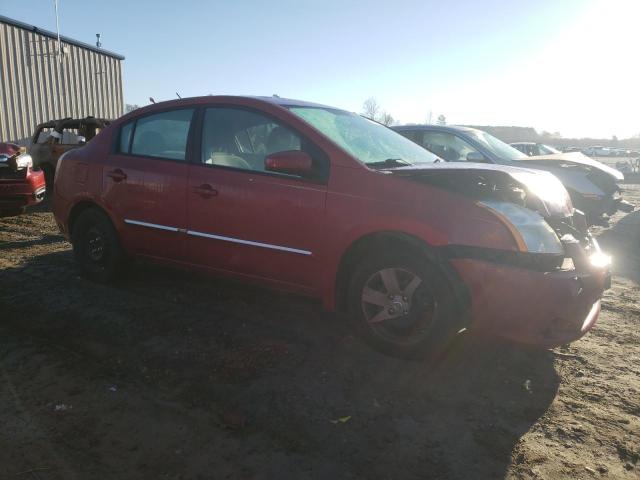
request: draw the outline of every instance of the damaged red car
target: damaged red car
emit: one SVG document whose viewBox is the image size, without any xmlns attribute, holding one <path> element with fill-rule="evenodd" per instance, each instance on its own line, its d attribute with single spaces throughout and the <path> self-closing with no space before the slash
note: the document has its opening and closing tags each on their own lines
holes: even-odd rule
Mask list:
<svg viewBox="0 0 640 480">
<path fill-rule="evenodd" d="M 573 209 L 567 191 L 554 176 L 546 172 L 486 164 L 449 164 L 390 129 L 352 113 L 321 105 L 275 97 L 246 97 L 210 96 L 159 103 L 133 112 L 112 123 L 88 145 L 67 152 L 58 163 L 54 194 L 54 214 L 60 229 L 72 243 L 78 265 L 86 277 L 101 282 L 116 278 L 130 257 L 144 257 L 174 265 L 263 284 L 283 290 L 318 297 L 329 310 L 345 312 L 358 332 L 375 347 L 393 355 L 414 356 L 437 350 L 466 328 L 541 346 L 556 346 L 579 338 L 593 326 L 599 313 L 601 296 L 610 283 L 609 260 L 589 233 L 582 213 Z"/>
<path fill-rule="evenodd" d="M 0 217 L 16 215 L 24 212 L 27 207 L 40 203 L 45 197 L 45 178 L 43 172 L 33 170 L 33 163 L 30 155 L 26 154 L 25 148 L 12 143 L 0 143 Z"/>
</svg>

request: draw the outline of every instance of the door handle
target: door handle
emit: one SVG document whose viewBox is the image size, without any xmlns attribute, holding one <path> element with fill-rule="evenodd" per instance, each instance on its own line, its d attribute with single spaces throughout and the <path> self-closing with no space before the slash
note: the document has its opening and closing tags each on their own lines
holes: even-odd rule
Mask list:
<svg viewBox="0 0 640 480">
<path fill-rule="evenodd" d="M 193 188 L 193 191 L 197 194 L 204 198 L 210 198 L 218 195 L 218 191 L 208 184 L 203 184 L 201 185 Z"/>
<path fill-rule="evenodd" d="M 107 177 L 111 178 L 115 183 L 120 182 L 127 179 L 127 175 L 120 169 L 116 169 L 106 173 Z"/>
</svg>

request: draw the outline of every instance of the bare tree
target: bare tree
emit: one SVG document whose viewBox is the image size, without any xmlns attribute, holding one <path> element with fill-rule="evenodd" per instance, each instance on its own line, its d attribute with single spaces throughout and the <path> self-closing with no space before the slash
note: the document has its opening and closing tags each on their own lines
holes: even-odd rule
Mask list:
<svg viewBox="0 0 640 480">
<path fill-rule="evenodd" d="M 382 113 L 379 117 L 378 121 L 383 124 L 387 126 L 390 126 L 395 124 L 395 120 L 392 116 L 392 115 L 386 112 L 382 112 Z"/>
<path fill-rule="evenodd" d="M 397 124 L 397 122 L 392 115 L 387 112 L 382 110 L 375 97 L 371 97 L 364 101 L 361 115 L 365 117 L 383 124 L 389 126 Z"/>
<path fill-rule="evenodd" d="M 126 104 L 125 107 L 125 113 L 128 113 L 141 107 L 138 106 L 140 105 L 134 104 Z"/>
<path fill-rule="evenodd" d="M 363 104 L 362 115 L 372 120 L 377 120 L 380 113 L 380 106 L 377 101 L 374 97 L 369 97 Z"/>
</svg>

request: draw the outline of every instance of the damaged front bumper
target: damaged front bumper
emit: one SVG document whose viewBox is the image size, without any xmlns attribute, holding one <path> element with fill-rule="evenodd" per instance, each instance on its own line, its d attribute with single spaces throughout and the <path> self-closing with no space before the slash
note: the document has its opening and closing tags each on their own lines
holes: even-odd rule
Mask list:
<svg viewBox="0 0 640 480">
<path fill-rule="evenodd" d="M 611 287 L 610 259 L 600 251 L 597 241 L 590 237 L 583 243 L 567 235 L 561 240 L 566 250 L 561 266 L 550 269 L 550 263 L 541 262 L 542 258 L 523 253 L 505 252 L 509 255 L 497 254 L 493 251 L 462 251 L 449 247 L 448 255 L 451 263 L 467 286 L 471 302 L 470 309 L 471 329 L 519 342 L 548 347 L 554 347 L 576 340 L 585 334 L 596 322 L 600 309 L 600 300 L 605 289 Z"/>
<path fill-rule="evenodd" d="M 44 175 L 43 171 L 36 171 L 30 168 L 26 168 L 15 172 L 3 172 L 0 176 L 0 211 L 9 212 L 18 211 L 30 206 L 40 203 L 45 198 L 46 187 Z"/>
</svg>

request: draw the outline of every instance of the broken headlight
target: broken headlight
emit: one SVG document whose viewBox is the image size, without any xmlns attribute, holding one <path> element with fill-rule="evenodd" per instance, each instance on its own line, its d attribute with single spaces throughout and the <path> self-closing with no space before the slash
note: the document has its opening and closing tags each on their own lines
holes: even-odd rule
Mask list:
<svg viewBox="0 0 640 480">
<path fill-rule="evenodd" d="M 16 157 L 15 161 L 16 169 L 18 170 L 26 168 L 32 168 L 33 166 L 33 161 L 31 156 L 27 154 L 24 154 L 17 157 Z"/>
<path fill-rule="evenodd" d="M 567 190 L 557 177 L 547 172 L 536 171 L 536 172 L 521 171 L 519 172 L 513 172 L 511 175 L 524 185 L 533 197 L 534 202 L 530 206 L 545 216 L 570 216 L 572 213 L 572 204 Z"/>
<path fill-rule="evenodd" d="M 522 250 L 533 253 L 563 254 L 564 252 L 561 242 L 556 233 L 540 214 L 529 209 L 512 203 L 492 200 L 484 200 L 479 203 L 490 210 L 503 221 L 513 234 L 518 244 Z"/>
</svg>

